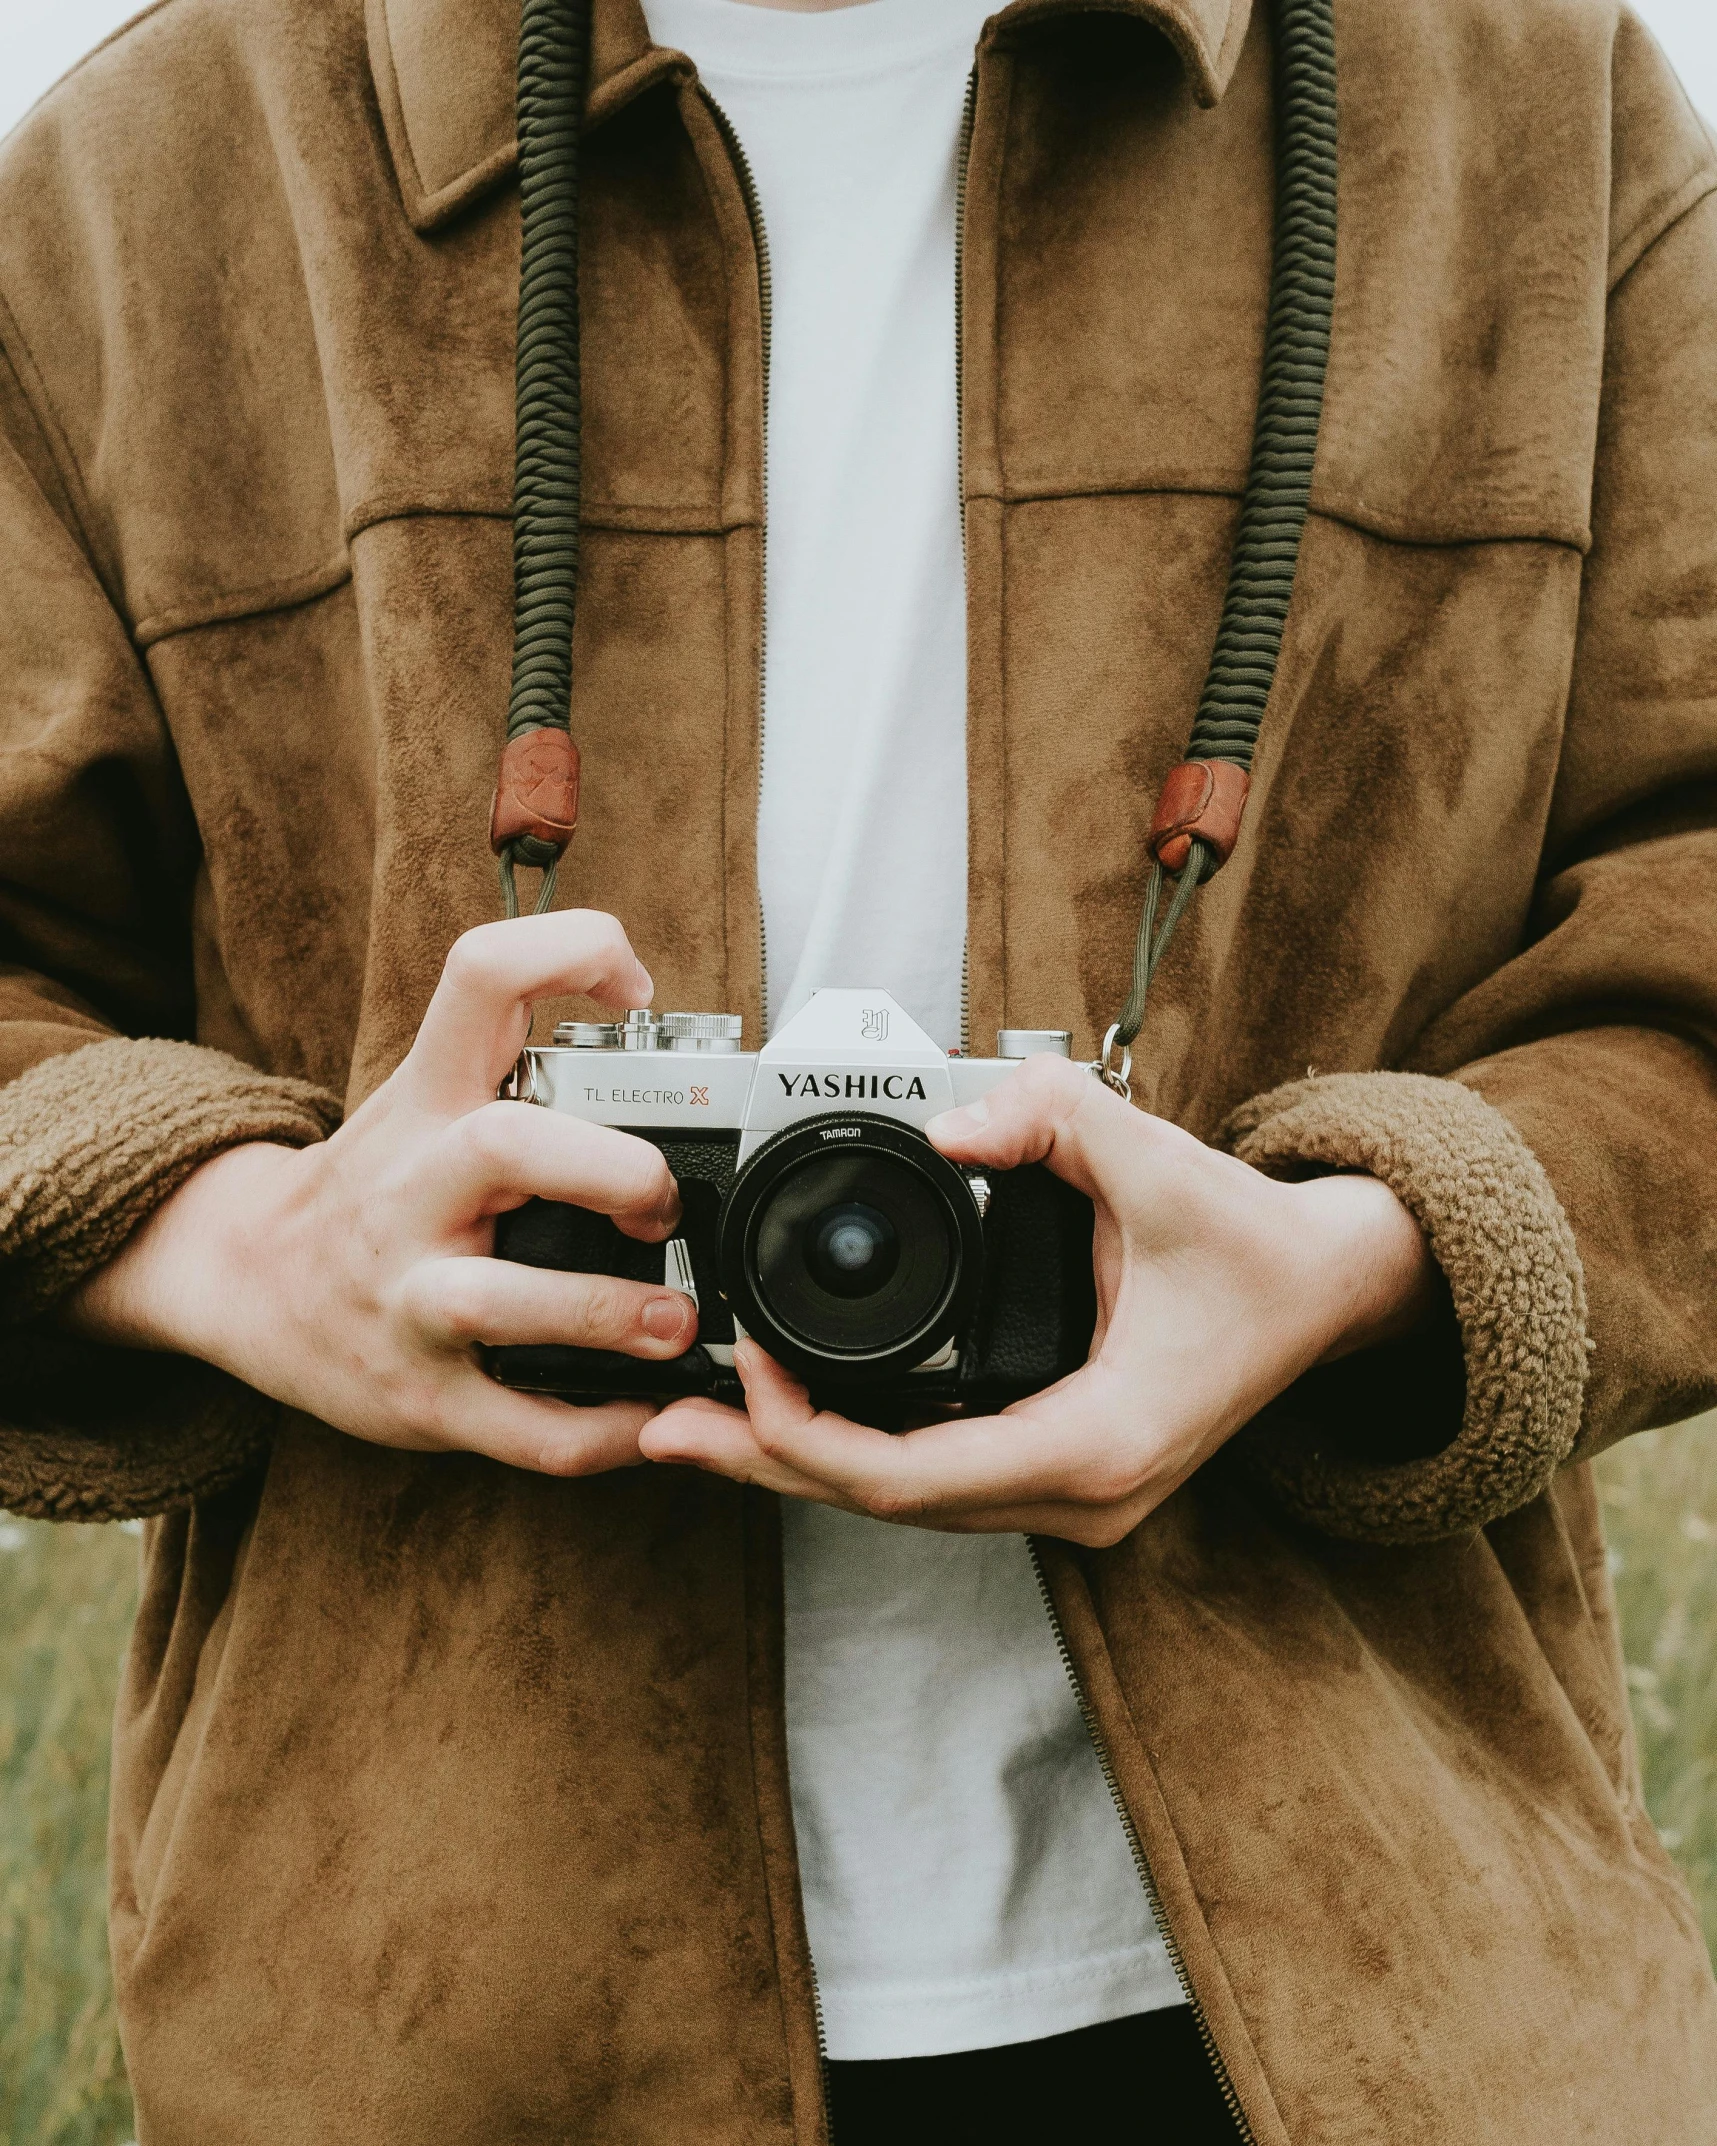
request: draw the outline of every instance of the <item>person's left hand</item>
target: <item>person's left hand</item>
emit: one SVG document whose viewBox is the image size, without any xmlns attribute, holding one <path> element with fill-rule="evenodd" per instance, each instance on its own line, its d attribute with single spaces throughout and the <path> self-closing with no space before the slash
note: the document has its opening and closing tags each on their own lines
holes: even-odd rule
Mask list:
<svg viewBox="0 0 1717 2146">
<path fill-rule="evenodd" d="M 1353 1174 L 1282 1184 L 1125 1103 L 1081 1068 L 1048 1056 L 1033 1058 L 977 1105 L 943 1114 L 926 1128 L 935 1146 L 959 1164 L 1005 1168 L 1040 1160 L 1094 1201 L 1098 1317 L 1089 1360 L 1077 1373 L 993 1417 L 955 1419 L 892 1435 L 811 1408 L 806 1392 L 753 1341 L 735 1351 L 748 1410 L 693 1400 L 672 1405 L 643 1430 L 640 1447 L 650 1461 L 685 1463 L 876 1518 L 951 1531 L 1041 1532 L 1099 1548 L 1118 1542 L 1261 1408 L 1313 1365 L 1409 1333 L 1437 1303 L 1437 1272 L 1417 1223 L 1381 1181 Z"/>
</svg>

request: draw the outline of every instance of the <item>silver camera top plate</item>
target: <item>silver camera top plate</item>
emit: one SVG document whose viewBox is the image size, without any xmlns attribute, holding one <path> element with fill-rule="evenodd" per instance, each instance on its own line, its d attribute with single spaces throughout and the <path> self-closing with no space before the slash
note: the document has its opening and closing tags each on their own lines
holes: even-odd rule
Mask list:
<svg viewBox="0 0 1717 2146">
<path fill-rule="evenodd" d="M 822 1110 L 862 1110 L 921 1128 L 936 1114 L 984 1094 L 1020 1062 L 1015 1055 L 988 1059 L 948 1056 L 885 990 L 819 990 L 760 1052 L 739 1051 L 723 1036 L 721 1048 L 689 1050 L 583 1039 L 625 1034 L 639 1024 L 578 1024 L 567 1043 L 528 1049 L 508 1090 L 516 1097 L 610 1126 L 738 1132 L 740 1165 L 772 1134 Z M 1065 1048 L 1057 1032 L 1032 1032 L 1027 1048 Z M 669 1015 L 660 1026 L 688 1019 Z"/>
</svg>

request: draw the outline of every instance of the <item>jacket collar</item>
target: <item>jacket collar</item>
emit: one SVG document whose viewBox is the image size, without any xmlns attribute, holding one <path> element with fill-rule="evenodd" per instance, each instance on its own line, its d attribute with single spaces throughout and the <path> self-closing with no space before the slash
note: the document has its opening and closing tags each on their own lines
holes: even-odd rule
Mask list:
<svg viewBox="0 0 1717 2146">
<path fill-rule="evenodd" d="M 420 233 L 435 230 L 514 171 L 517 160 L 515 101 L 521 0 L 366 0 L 369 51 L 381 112 L 407 216 Z M 597 123 L 656 81 L 686 72 L 683 58 L 652 46 L 639 0 L 595 0 L 586 124 Z"/>
<path fill-rule="evenodd" d="M 407 216 L 419 232 L 432 232 L 511 174 L 516 164 L 515 81 L 520 0 L 366 0 L 370 57 L 386 134 Z M 1004 38 L 1015 25 L 1092 9 L 1135 16 L 1165 35 L 1179 53 L 1200 104 L 1215 104 L 1228 86 L 1248 25 L 1253 0 L 1012 0 L 986 25 L 986 43 Z M 587 124 L 595 124 L 656 82 L 685 75 L 682 57 L 652 46 L 639 0 L 595 0 Z"/>
</svg>

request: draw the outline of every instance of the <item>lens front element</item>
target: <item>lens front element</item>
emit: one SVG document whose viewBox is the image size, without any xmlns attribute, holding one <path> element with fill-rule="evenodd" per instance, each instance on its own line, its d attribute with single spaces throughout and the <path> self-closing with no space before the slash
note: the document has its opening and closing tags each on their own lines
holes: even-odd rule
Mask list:
<svg viewBox="0 0 1717 2146">
<path fill-rule="evenodd" d="M 799 1375 L 871 1379 L 921 1363 L 952 1338 L 968 1307 L 981 1265 L 982 1234 L 975 1204 L 961 1174 L 913 1128 L 862 1113 L 809 1119 L 768 1143 L 742 1172 L 728 1203 L 722 1242 L 723 1286 L 742 1325 Z"/>
<path fill-rule="evenodd" d="M 806 1349 L 846 1356 L 896 1350 L 911 1341 L 942 1306 L 958 1268 L 958 1247 L 944 1203 L 920 1171 L 896 1156 L 849 1149 L 810 1155 L 783 1173 L 757 1211 L 751 1263 L 753 1290 L 781 1325 Z"/>
<path fill-rule="evenodd" d="M 849 1201 L 833 1207 L 812 1222 L 808 1236 L 807 1265 L 814 1283 L 829 1294 L 844 1298 L 873 1297 L 898 1270 L 900 1251 L 899 1235 L 886 1215 L 860 1201 Z"/>
</svg>

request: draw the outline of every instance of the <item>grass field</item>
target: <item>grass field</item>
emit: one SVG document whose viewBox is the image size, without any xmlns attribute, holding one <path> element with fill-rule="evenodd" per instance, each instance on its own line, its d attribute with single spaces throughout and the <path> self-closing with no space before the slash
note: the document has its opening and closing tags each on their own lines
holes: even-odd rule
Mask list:
<svg viewBox="0 0 1717 2146">
<path fill-rule="evenodd" d="M 122 1648 L 134 1608 L 138 1542 L 123 1528 L 52 1528 L 0 1519 L 0 2146 L 117 2146 L 131 2138 L 131 2116 L 115 2024 L 106 1950 L 104 1853 L 109 1727 Z"/>
<path fill-rule="evenodd" d="M 135 1589 L 136 1539 L 126 1529 L 50 1528 L 0 1518 L 0 2146 L 121 2146 L 133 2136 L 107 1968 L 103 1900 L 108 1721 Z M 1639 1438 L 1606 1459 L 1601 1471 L 1652 1814 L 1699 1897 L 1708 1938 L 1717 1952 L 1717 1417 Z"/>
</svg>

